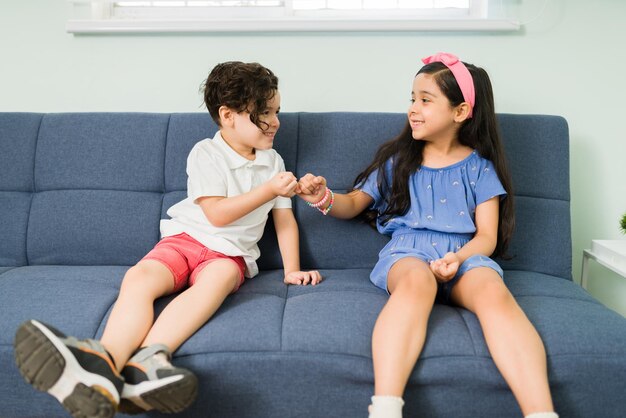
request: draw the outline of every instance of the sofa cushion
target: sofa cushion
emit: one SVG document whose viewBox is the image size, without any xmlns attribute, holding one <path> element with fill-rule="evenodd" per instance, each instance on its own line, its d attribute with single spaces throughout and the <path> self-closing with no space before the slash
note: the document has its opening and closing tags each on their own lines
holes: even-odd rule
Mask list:
<svg viewBox="0 0 626 418">
<path fill-rule="evenodd" d="M 0 266 L 22 266 L 28 264 L 26 245 L 27 241 L 27 229 L 32 197 L 32 193 L 28 192 L 14 191 L 0 191 L 0 231 L 2 231 L 2 239 L 0 239 Z"/>
<path fill-rule="evenodd" d="M 26 255 L 26 232 L 31 199 L 31 195 L 34 189 L 34 170 L 35 152 L 42 114 L 26 113 L 0 113 L 0 229 L 2 236 L 0 243 L 0 266 L 15 266 L 26 265 L 28 261 Z"/>
<path fill-rule="evenodd" d="M 27 266 L 10 269 L 0 274 L 0 306 L 2 306 L 1 324 L 0 329 L 14 331 L 0 333 L 0 346 L 13 346 L 14 332 L 21 323 L 29 319 L 37 319 L 55 326 L 65 333 L 83 338 L 93 338 L 107 313 L 117 297 L 121 280 L 128 267 L 112 266 Z"/>
<path fill-rule="evenodd" d="M 560 277 L 571 280 L 572 276 L 571 268 L 572 264 L 571 243 L 564 238 L 564 234 L 570 234 L 571 230 L 569 214 L 569 201 L 529 196 L 515 195 L 516 226 L 509 248 L 508 253 L 511 259 L 503 260 L 497 260 L 503 269 L 532 271 Z M 557 254 L 552 249 L 559 248 L 565 249 Z"/>
<path fill-rule="evenodd" d="M 32 205 L 28 231 L 28 257 L 30 265 L 47 264 L 76 265 L 132 265 L 139 261 L 159 240 L 159 218 L 161 213 L 162 195 L 158 193 L 111 190 L 53 190 L 34 194 Z"/>
<path fill-rule="evenodd" d="M 11 173 L 11 175 L 0 175 L 0 191 L 18 191 L 33 192 L 35 152 L 40 125 L 43 115 L 32 113 L 0 113 L 0 167 L 2 167 L 2 173 Z"/>
<path fill-rule="evenodd" d="M 569 178 L 569 141 L 567 121 L 563 117 L 546 115 L 519 115 L 502 113 L 497 116 L 511 173 L 514 180 L 514 190 L 516 195 L 525 196 L 531 196 L 566 201 L 570 201 Z"/>
<path fill-rule="evenodd" d="M 166 135 L 169 115 L 130 113 L 121 114 L 111 113 L 85 113 L 79 114 L 46 114 L 42 121 L 37 146 L 35 175 L 36 191 L 44 191 L 70 189 L 79 189 L 162 192 L 164 183 L 163 174 Z"/>
</svg>

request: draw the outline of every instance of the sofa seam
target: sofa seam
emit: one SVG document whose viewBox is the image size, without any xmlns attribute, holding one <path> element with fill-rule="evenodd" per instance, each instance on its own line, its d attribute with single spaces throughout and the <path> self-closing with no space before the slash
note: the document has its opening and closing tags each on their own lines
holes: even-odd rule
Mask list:
<svg viewBox="0 0 626 418">
<path fill-rule="evenodd" d="M 281 314 L 281 322 L 279 341 L 279 351 L 283 353 L 283 339 L 285 323 L 285 314 L 286 306 L 288 298 L 289 291 L 289 287 L 287 287 L 286 290 L 284 297 L 282 297 L 283 301 L 283 308 Z"/>
<path fill-rule="evenodd" d="M 536 297 L 555 299 L 567 300 L 584 302 L 596 305 L 602 305 L 601 303 L 596 300 L 592 299 L 593 300 L 588 300 L 580 298 L 564 297 L 560 296 L 542 295 L 519 295 L 513 294 L 513 295 L 516 299 L 533 297 L 538 298 Z"/>
<path fill-rule="evenodd" d="M 166 192 L 166 170 L 167 156 L 167 152 L 169 140 L 169 135 L 171 119 L 172 115 L 170 113 L 168 116 L 167 123 L 165 131 L 164 146 L 163 160 L 162 169 L 162 194 L 164 195 Z"/>
<path fill-rule="evenodd" d="M 555 201 L 571 203 L 571 198 L 563 199 L 565 198 L 551 197 L 539 196 L 527 194 L 520 194 L 514 193 L 514 197 L 516 198 L 518 197 L 531 198 L 545 200 Z"/>
<path fill-rule="evenodd" d="M 296 124 L 297 128 L 296 131 L 295 159 L 294 164 L 293 173 L 298 181 L 298 164 L 300 148 L 299 144 L 301 135 L 300 134 L 301 130 L 300 121 L 300 113 L 296 117 Z M 294 202 L 292 199 L 292 211 L 295 219 L 298 224 L 299 221 L 299 212 L 297 208 L 300 204 L 300 199 L 296 199 Z"/>
<path fill-rule="evenodd" d="M 100 188 L 90 187 L 88 188 L 83 187 L 79 188 L 52 188 L 44 190 L 40 190 L 35 193 L 57 192 L 70 191 L 104 191 L 119 192 L 140 193 L 163 194 L 162 190 L 152 190 L 154 191 L 146 190 L 132 190 L 128 189 L 108 188 Z"/>
<path fill-rule="evenodd" d="M 297 298 L 314 294 L 325 294 L 332 293 L 330 294 L 347 293 L 351 293 L 364 294 L 364 293 L 380 295 L 381 296 L 387 296 L 385 292 L 374 289 L 370 290 L 366 289 L 344 289 L 340 290 L 338 289 L 336 290 L 317 290 L 305 293 L 289 296 L 289 298 Z"/>
<path fill-rule="evenodd" d="M 314 352 L 299 350 L 289 351 L 272 349 L 270 350 L 231 351 L 220 351 L 182 354 L 175 356 L 178 359 L 188 357 L 211 355 L 228 355 L 230 354 L 237 355 L 250 354 L 248 355 L 263 354 L 288 355 L 301 356 L 299 355 L 309 356 Z M 442 359 L 447 360 L 453 358 L 458 359 L 465 358 L 475 360 L 487 360 L 493 363 L 493 358 L 488 354 L 479 354 L 477 353 L 473 355 L 463 354 L 448 354 L 429 356 L 420 356 L 417 361 L 433 360 Z M 556 359 L 568 357 L 601 358 L 614 358 L 622 353 L 591 354 L 591 353 L 567 353 L 563 354 L 547 354 L 547 359 Z M 316 356 L 330 356 L 351 357 L 365 359 L 371 361 L 372 357 L 358 354 L 325 352 L 315 351 Z M 0 346 L 13 346 L 10 344 L 0 344 Z"/>
<path fill-rule="evenodd" d="M 39 145 L 41 128 L 45 114 L 40 114 L 39 124 L 37 130 L 35 142 L 35 147 L 33 155 L 32 183 L 32 188 L 29 205 L 28 212 L 28 216 L 26 224 L 25 235 L 25 246 L 24 248 L 26 265 L 30 265 L 28 246 L 29 246 L 29 236 L 30 224 L 32 213 L 32 208 L 35 195 L 38 191 L 36 187 L 36 166 L 37 156 Z"/>
<path fill-rule="evenodd" d="M 467 322 L 465 318 L 461 313 L 461 310 L 458 308 L 456 308 L 455 311 L 461 318 L 466 329 L 471 342 L 472 349 L 474 353 L 475 357 L 477 354 L 478 356 L 476 348 L 476 343 L 472 335 L 472 333 Z"/>
</svg>

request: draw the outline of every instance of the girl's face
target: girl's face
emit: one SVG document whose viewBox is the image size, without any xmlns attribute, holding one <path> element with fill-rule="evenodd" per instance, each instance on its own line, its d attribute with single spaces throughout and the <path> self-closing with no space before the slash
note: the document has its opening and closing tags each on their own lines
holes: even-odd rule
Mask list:
<svg viewBox="0 0 626 418">
<path fill-rule="evenodd" d="M 459 125 L 455 120 L 455 109 L 447 98 L 439 88 L 432 75 L 423 73 L 417 75 L 414 80 L 411 96 L 411 105 L 408 110 L 408 117 L 414 139 L 432 142 L 439 140 L 452 140 L 456 139 L 456 135 Z"/>
<path fill-rule="evenodd" d="M 252 153 L 254 149 L 265 150 L 272 148 L 275 135 L 280 125 L 278 117 L 280 109 L 280 94 L 277 90 L 275 94 L 268 102 L 266 111 L 258 116 L 262 127 L 267 126 L 265 130 L 262 130 L 250 120 L 250 113 L 245 111 L 234 115 L 234 134 L 232 139 L 243 149 L 245 154 Z"/>
</svg>

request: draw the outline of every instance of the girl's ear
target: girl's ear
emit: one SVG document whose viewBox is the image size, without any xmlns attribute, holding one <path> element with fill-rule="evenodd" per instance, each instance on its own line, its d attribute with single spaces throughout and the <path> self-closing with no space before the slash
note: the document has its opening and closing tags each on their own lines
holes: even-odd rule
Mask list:
<svg viewBox="0 0 626 418">
<path fill-rule="evenodd" d="M 225 106 L 221 106 L 218 111 L 220 120 L 221 126 L 226 127 L 232 127 L 234 123 L 234 114 L 233 110 Z"/>
<path fill-rule="evenodd" d="M 468 118 L 471 109 L 469 104 L 466 102 L 462 103 L 456 107 L 454 117 L 454 121 L 458 123 L 460 123 L 464 121 Z"/>
</svg>

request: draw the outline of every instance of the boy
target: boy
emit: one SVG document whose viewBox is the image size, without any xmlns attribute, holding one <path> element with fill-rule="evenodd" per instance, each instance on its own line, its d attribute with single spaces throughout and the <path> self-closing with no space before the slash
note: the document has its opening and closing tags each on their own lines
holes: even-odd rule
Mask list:
<svg viewBox="0 0 626 418">
<path fill-rule="evenodd" d="M 117 412 L 134 413 L 155 409 L 165 413 L 182 411 L 192 403 L 197 393 L 197 379 L 191 371 L 171 366 L 171 354 L 215 313 L 227 296 L 237 290 L 246 277 L 252 277 L 258 273 L 255 260 L 260 256 L 258 244 L 271 209 L 285 271 L 285 284 L 318 284 L 322 280 L 318 271 L 300 272 L 298 230 L 289 199 L 295 194 L 297 179 L 291 172 L 285 172 L 283 159 L 271 148 L 279 125 L 280 97 L 277 78 L 271 71 L 256 63 L 227 62 L 218 65 L 211 71 L 204 85 L 204 101 L 211 116 L 220 128 L 214 138 L 197 142 L 187 159 L 188 197 L 167 210 L 171 219 L 161 221 L 161 241 L 141 260 L 125 274 L 117 300 L 109 318 L 101 340 L 80 340 L 66 336 L 52 327 L 34 320 L 26 321 L 17 331 L 15 341 L 15 358 L 21 373 L 35 388 L 50 393 L 75 417 L 111 417 Z M 153 303 L 157 298 L 181 291 L 167 306 L 153 324 Z"/>
</svg>

